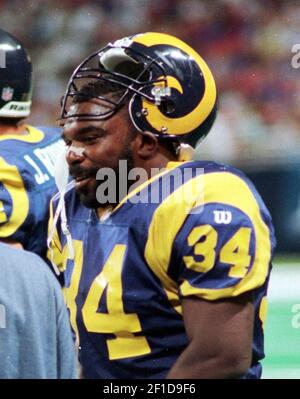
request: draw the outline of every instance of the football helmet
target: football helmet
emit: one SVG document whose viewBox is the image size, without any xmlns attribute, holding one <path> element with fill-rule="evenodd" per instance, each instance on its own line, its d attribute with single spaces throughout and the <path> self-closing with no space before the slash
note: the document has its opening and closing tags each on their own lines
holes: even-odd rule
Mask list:
<svg viewBox="0 0 300 399">
<path fill-rule="evenodd" d="M 217 111 L 217 92 L 214 78 L 208 66 L 198 53 L 184 42 L 173 36 L 167 34 L 148 32 L 121 39 L 109 44 L 87 57 L 74 71 L 69 81 L 66 92 L 62 100 L 62 106 L 61 119 L 74 118 L 85 120 L 99 120 L 111 117 L 124 103 L 128 101 L 129 113 L 134 126 L 141 132 L 148 131 L 159 137 L 170 138 L 176 138 L 179 142 L 188 144 L 194 147 L 207 135 L 215 119 Z M 74 96 L 81 96 L 80 88 L 83 84 L 98 80 L 108 81 L 120 85 L 123 89 L 122 93 L 117 100 L 113 101 L 111 97 L 102 95 L 94 97 L 109 102 L 108 110 L 100 114 L 78 114 L 70 112 L 70 104 Z"/>
<path fill-rule="evenodd" d="M 27 117 L 30 113 L 32 94 L 32 67 L 30 59 L 25 49 L 18 40 L 4 30 L 0 29 L 0 53 L 1 57 L 0 74 L 0 118 L 22 118 Z"/>
</svg>

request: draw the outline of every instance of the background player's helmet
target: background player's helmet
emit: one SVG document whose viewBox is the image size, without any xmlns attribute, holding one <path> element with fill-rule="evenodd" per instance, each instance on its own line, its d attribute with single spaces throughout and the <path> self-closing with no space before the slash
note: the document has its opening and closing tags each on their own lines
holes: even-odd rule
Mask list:
<svg viewBox="0 0 300 399">
<path fill-rule="evenodd" d="M 0 118 L 22 118 L 27 117 L 30 113 L 32 94 L 32 67 L 30 59 L 26 51 L 18 40 L 0 28 Z"/>
<path fill-rule="evenodd" d="M 148 32 L 124 38 L 110 44 L 87 57 L 75 70 L 69 82 L 62 104 L 62 119 L 71 118 L 99 120 L 111 117 L 129 98 L 129 112 L 132 122 L 139 131 L 143 132 L 147 131 L 161 137 L 177 138 L 179 142 L 189 144 L 194 147 L 207 135 L 215 119 L 217 110 L 217 93 L 214 78 L 208 66 L 198 53 L 185 43 L 177 38 L 166 34 Z M 87 81 L 102 80 L 117 83 L 123 88 L 122 96 L 115 101 L 108 97 L 102 96 L 94 96 L 110 103 L 110 109 L 100 114 L 75 114 L 70 112 L 69 107 L 72 97 L 80 95 L 80 85 Z"/>
</svg>

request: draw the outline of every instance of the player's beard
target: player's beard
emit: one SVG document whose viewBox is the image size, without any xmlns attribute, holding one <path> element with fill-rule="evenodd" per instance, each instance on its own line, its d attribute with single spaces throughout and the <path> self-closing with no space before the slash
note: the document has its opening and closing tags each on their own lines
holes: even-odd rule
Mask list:
<svg viewBox="0 0 300 399">
<path fill-rule="evenodd" d="M 105 184 L 106 180 L 96 179 L 97 171 L 98 173 L 99 168 L 94 168 L 89 170 L 89 174 L 93 177 L 89 183 L 84 187 L 80 190 L 76 191 L 79 195 L 81 203 L 86 207 L 96 209 L 100 208 L 104 208 L 110 205 L 114 207 L 119 203 L 122 198 L 120 198 L 120 193 L 119 191 L 120 183 L 125 183 L 120 181 L 121 176 L 119 168 L 119 161 L 122 160 L 127 162 L 127 174 L 134 166 L 133 155 L 131 149 L 126 146 L 124 150 L 120 156 L 116 165 L 109 168 L 113 170 L 116 177 L 115 181 L 117 186 L 113 188 L 116 195 L 114 195 L 115 201 L 107 200 L 104 198 L 97 198 L 97 189 L 101 184 Z M 130 185 L 127 178 L 128 191 L 129 190 L 129 186 L 133 184 L 131 180 Z"/>
</svg>

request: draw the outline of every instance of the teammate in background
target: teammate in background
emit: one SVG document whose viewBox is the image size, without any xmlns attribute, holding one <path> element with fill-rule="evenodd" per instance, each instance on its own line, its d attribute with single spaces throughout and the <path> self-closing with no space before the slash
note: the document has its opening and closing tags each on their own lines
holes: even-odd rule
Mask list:
<svg viewBox="0 0 300 399">
<path fill-rule="evenodd" d="M 67 312 L 59 284 L 40 258 L 34 254 L 12 248 L 6 244 L 0 243 L 0 343 L 0 378 L 11 379 L 30 378 L 65 379 L 76 378 L 76 356 Z"/>
<path fill-rule="evenodd" d="M 50 227 L 51 255 L 64 274 L 67 301 L 72 327 L 79 343 L 79 358 L 86 378 L 259 378 L 261 374 L 261 360 L 264 356 L 263 327 L 266 311 L 266 294 L 275 239 L 270 215 L 257 191 L 243 173 L 231 167 L 212 162 L 191 161 L 192 149 L 208 134 L 216 115 L 217 92 L 213 76 L 203 59 L 189 46 L 173 36 L 157 33 L 146 33 L 119 40 L 90 55 L 73 73 L 64 98 L 61 117 L 64 122 L 63 136 L 68 148 L 67 159 L 69 170 L 75 181 L 75 189 L 69 184 L 66 194 L 54 199 Z M 127 161 L 128 174 L 123 180 L 124 170 L 120 166 L 119 160 Z M 130 192 L 124 197 L 124 180 L 130 187 Z"/>
<path fill-rule="evenodd" d="M 30 59 L 25 49 L 13 36 L 0 29 L 0 45 L 1 57 L 0 80 L 0 240 L 23 247 L 42 256 L 46 254 L 47 223 L 48 217 L 49 200 L 55 191 L 54 172 L 55 161 L 64 146 L 60 136 L 60 129 L 51 127 L 35 127 L 25 124 L 24 120 L 30 113 L 32 94 L 32 68 Z"/>
</svg>

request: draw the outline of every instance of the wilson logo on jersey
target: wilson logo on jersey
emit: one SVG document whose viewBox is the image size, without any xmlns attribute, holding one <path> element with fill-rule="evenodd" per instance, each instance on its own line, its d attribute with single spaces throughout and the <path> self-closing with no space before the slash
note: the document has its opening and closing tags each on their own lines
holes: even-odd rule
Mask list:
<svg viewBox="0 0 300 399">
<path fill-rule="evenodd" d="M 213 211 L 214 215 L 214 219 L 217 224 L 230 224 L 232 220 L 232 213 L 229 211 L 222 211 L 217 210 Z"/>
</svg>

